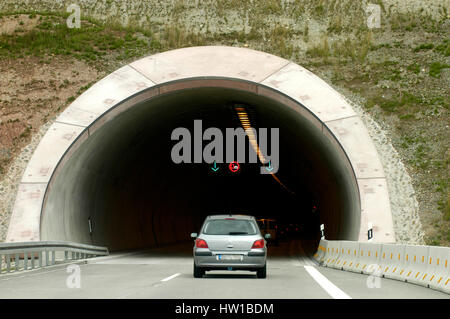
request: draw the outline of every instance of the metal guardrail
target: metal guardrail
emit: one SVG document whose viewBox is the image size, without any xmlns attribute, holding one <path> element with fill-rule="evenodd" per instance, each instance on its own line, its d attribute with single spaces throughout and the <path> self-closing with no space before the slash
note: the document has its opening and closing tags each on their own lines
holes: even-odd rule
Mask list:
<svg viewBox="0 0 450 319">
<path fill-rule="evenodd" d="M 15 272 L 44 267 L 75 260 L 85 259 L 97 256 L 105 256 L 110 253 L 106 247 L 95 246 L 71 242 L 57 241 L 39 241 L 36 242 L 0 243 L 0 273 L 6 273 Z"/>
</svg>

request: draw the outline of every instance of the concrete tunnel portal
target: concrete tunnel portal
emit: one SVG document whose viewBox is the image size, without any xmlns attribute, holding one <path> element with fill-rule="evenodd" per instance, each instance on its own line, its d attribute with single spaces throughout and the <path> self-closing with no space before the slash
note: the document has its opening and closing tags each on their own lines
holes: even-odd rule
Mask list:
<svg viewBox="0 0 450 319">
<path fill-rule="evenodd" d="M 328 103 L 318 112 L 279 84 L 295 64 L 264 53 L 246 49 L 222 47 L 198 47 L 171 51 L 142 59 L 122 68 L 99 82 L 77 99 L 56 121 L 45 137 L 36 151 L 23 177 L 16 200 L 7 240 L 16 241 L 29 235 L 29 240 L 62 240 L 106 246 L 112 251 L 156 246 L 189 240 L 189 233 L 198 231 L 205 216 L 215 213 L 240 213 L 262 218 L 276 218 L 281 224 L 290 222 L 302 225 L 302 238 L 318 243 L 320 224 L 325 224 L 325 233 L 328 239 L 357 240 L 364 237 L 364 224 L 374 211 L 373 204 L 390 207 L 384 176 L 364 176 L 371 168 L 374 172 L 383 171 L 380 163 L 361 165 L 361 154 L 350 149 L 356 146 L 367 153 L 367 146 L 340 136 L 343 131 L 348 132 L 346 120 L 351 118 L 353 126 L 361 123 L 351 109 L 343 111 L 343 100 L 338 101 L 340 115 L 327 121 L 323 114 L 334 101 L 327 98 Z M 170 157 L 174 143 L 169 136 L 176 127 L 185 127 L 192 131 L 194 120 L 202 120 L 203 129 L 214 127 L 222 129 L 240 127 L 234 108 L 235 104 L 244 105 L 254 128 L 280 128 L 280 157 L 277 177 L 283 184 L 278 183 L 268 174 L 259 174 L 260 163 L 242 163 L 239 173 L 231 173 L 225 164 L 219 164 L 219 172 L 212 172 L 210 163 L 175 164 Z M 305 100 L 323 99 L 330 87 L 320 87 L 312 91 L 294 77 L 295 90 L 301 90 Z M 373 230 L 389 240 L 393 237 L 392 220 Z M 226 71 L 220 65 L 208 66 L 205 57 L 212 54 L 215 62 L 222 53 Z M 25 208 L 34 205 L 34 220 L 29 218 L 23 224 Z M 320 80 L 305 69 L 301 69 L 305 76 Z M 193 64 L 184 75 L 181 65 L 186 65 Z M 371 152 L 366 158 L 377 157 L 370 142 Z M 236 62 L 232 54 L 240 55 L 241 61 Z M 60 150 L 49 155 L 52 147 Z M 365 136 L 357 131 L 357 139 Z M 45 154 L 51 159 L 41 160 Z M 390 209 L 382 218 L 390 216 Z M 310 78 L 305 83 L 314 84 Z M 50 167 L 48 172 L 41 167 Z"/>
</svg>

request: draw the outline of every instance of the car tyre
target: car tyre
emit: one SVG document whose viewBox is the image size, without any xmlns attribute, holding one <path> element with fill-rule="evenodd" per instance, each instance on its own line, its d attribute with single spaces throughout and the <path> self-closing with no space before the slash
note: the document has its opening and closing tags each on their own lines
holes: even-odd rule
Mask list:
<svg viewBox="0 0 450 319">
<path fill-rule="evenodd" d="M 266 269 L 266 263 L 263 268 L 257 270 L 257 278 L 266 278 L 267 274 Z"/>
<path fill-rule="evenodd" d="M 200 267 L 197 267 L 194 262 L 194 268 L 193 272 L 194 278 L 202 278 L 205 273 L 205 270 Z"/>
</svg>

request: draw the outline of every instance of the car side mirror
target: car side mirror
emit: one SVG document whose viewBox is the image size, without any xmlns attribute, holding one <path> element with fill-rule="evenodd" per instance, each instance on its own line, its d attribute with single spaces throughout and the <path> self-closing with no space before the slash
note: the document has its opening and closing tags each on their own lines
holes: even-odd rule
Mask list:
<svg viewBox="0 0 450 319">
<path fill-rule="evenodd" d="M 266 239 L 270 239 L 271 238 L 271 234 L 268 233 L 264 235 L 265 240 Z"/>
<path fill-rule="evenodd" d="M 198 236 L 198 234 L 196 233 L 191 233 L 190 237 L 191 235 L 191 238 L 197 238 Z"/>
</svg>

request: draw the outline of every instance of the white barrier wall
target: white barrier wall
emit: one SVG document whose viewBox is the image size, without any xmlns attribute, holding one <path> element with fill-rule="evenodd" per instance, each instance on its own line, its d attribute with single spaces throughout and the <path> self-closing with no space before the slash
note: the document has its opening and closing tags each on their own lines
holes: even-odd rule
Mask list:
<svg viewBox="0 0 450 319">
<path fill-rule="evenodd" d="M 328 244 L 328 241 L 324 240 L 321 240 L 318 247 L 317 251 L 314 255 L 314 259 L 320 264 L 324 262 L 324 259 L 325 257 Z"/>
<path fill-rule="evenodd" d="M 428 276 L 425 280 L 429 286 L 429 287 L 437 290 L 446 291 L 448 292 L 450 287 L 449 278 L 450 269 L 448 247 L 429 247 L 429 253 Z"/>
<path fill-rule="evenodd" d="M 449 275 L 450 247 L 416 246 L 397 244 L 392 244 L 346 241 L 335 241 L 321 240 L 315 258 L 321 266 L 367 274 L 377 274 L 386 278 L 398 280 L 424 286 L 450 294 L 450 280 Z"/>
<path fill-rule="evenodd" d="M 386 278 L 403 280 L 402 276 L 399 274 L 402 269 L 403 264 L 403 260 L 405 252 L 405 245 L 389 244 L 383 244 L 381 250 L 381 256 L 380 261 L 381 271 L 384 277 Z"/>
<path fill-rule="evenodd" d="M 387 263 L 386 262 L 386 267 L 390 266 L 388 269 L 384 268 L 383 273 L 384 277 L 392 279 L 400 280 L 404 281 L 403 274 L 404 273 L 400 274 L 405 267 L 405 245 L 395 245 L 393 247 Z"/>
<path fill-rule="evenodd" d="M 361 268 L 362 273 L 367 274 L 373 274 L 377 271 L 381 270 L 380 263 L 381 251 L 382 245 L 376 243 L 360 242 L 359 245 L 360 256 L 359 257 Z"/>
<path fill-rule="evenodd" d="M 328 244 L 326 252 L 326 257 L 324 261 L 325 266 L 334 268 L 334 265 L 337 259 L 338 259 L 340 246 L 340 241 L 329 241 Z"/>
<path fill-rule="evenodd" d="M 356 271 L 355 266 L 356 266 L 359 248 L 359 242 L 345 241 L 342 248 L 343 248 L 343 256 L 344 256 L 342 264 L 342 269 L 348 271 Z"/>
<path fill-rule="evenodd" d="M 407 257 L 405 263 L 405 274 L 404 279 L 409 282 L 425 286 L 427 286 L 425 279 L 428 275 L 427 270 L 429 254 L 429 246 L 413 246 L 407 245 L 405 251 Z"/>
</svg>

